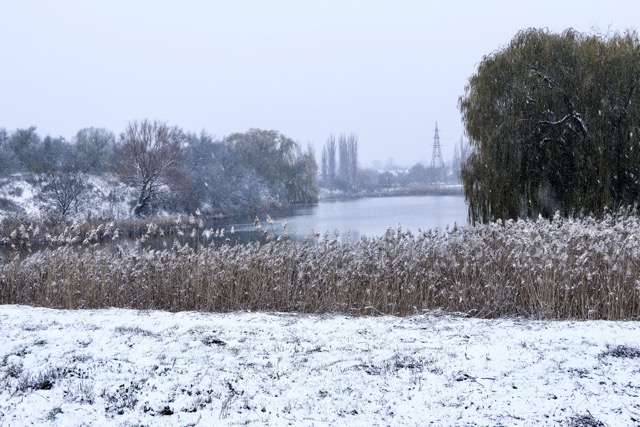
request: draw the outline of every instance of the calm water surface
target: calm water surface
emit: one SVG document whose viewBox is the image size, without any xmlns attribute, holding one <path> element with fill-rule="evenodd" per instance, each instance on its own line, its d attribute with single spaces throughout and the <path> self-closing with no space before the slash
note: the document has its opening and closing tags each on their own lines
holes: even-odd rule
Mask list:
<svg viewBox="0 0 640 427">
<path fill-rule="evenodd" d="M 286 216 L 275 217 L 270 225 L 264 216 L 260 217 L 263 229 L 271 232 L 275 235 L 283 234 L 282 222 L 287 221 L 287 231 L 290 236 L 300 239 L 312 236 L 312 229 L 322 234 L 329 232 L 332 239 L 336 230 L 339 234 L 339 240 L 345 242 L 350 238 L 357 241 L 361 236 L 373 237 L 382 236 L 389 227 L 396 229 L 401 226 L 403 230 L 411 230 L 415 235 L 420 230 L 438 228 L 442 230 L 456 223 L 463 226 L 467 224 L 467 211 L 463 196 L 422 196 L 418 197 L 394 197 L 361 199 L 345 201 L 323 202 L 313 207 L 300 208 Z M 240 243 L 265 238 L 262 233 L 256 231 L 252 221 L 251 220 L 219 221 L 206 225 L 207 228 L 225 228 L 231 241 Z M 162 250 L 165 243 L 171 244 L 173 237 L 164 239 L 152 239 L 144 245 Z M 0 264 L 8 257 L 6 251 L 0 247 Z M 229 232 L 232 226 L 238 231 L 235 238 Z M 189 236 L 185 235 L 182 240 L 194 244 Z"/>
<path fill-rule="evenodd" d="M 467 225 L 467 209 L 463 196 L 422 196 L 418 197 L 398 197 L 374 198 L 329 202 L 321 202 L 317 206 L 297 209 L 294 214 L 287 217 L 288 232 L 297 237 L 311 236 L 312 229 L 321 233 L 338 231 L 344 239 L 349 231 L 354 240 L 364 236 L 372 237 L 383 235 L 389 227 L 396 229 L 399 225 L 405 230 L 410 230 L 416 234 L 420 230 L 436 228 L 443 230 L 449 225 Z M 273 217 L 273 224 L 267 224 L 262 217 L 264 229 L 272 229 L 277 233 L 281 233 L 284 217 Z M 240 230 L 252 228 L 252 224 L 235 224 L 236 229 Z"/>
</svg>

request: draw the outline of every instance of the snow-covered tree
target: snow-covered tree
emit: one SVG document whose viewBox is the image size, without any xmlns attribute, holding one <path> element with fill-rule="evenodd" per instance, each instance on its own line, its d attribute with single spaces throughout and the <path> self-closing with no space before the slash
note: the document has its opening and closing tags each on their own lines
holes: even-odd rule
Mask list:
<svg viewBox="0 0 640 427">
<path fill-rule="evenodd" d="M 265 185 L 272 196 L 283 204 L 299 204 L 316 203 L 318 199 L 314 180 L 317 172 L 317 165 L 315 159 L 315 154 L 309 151 L 303 153 L 298 143 L 276 131 L 272 130 L 250 129 L 247 133 L 233 133 L 225 139 L 225 143 L 230 146 L 238 161 L 243 167 L 254 171 Z"/>
<path fill-rule="evenodd" d="M 458 103 L 472 151 L 461 172 L 471 220 L 484 222 L 501 218 L 534 217 L 540 214 L 549 218 L 558 210 L 564 215 L 585 211 L 600 214 L 606 209 L 635 204 L 640 198 L 640 42 L 636 32 L 617 33 L 605 36 L 583 34 L 570 29 L 559 35 L 546 30 L 530 29 L 519 32 L 507 46 L 483 58 L 475 74 L 471 77 Z"/>
<path fill-rule="evenodd" d="M 149 213 L 152 203 L 158 196 L 162 186 L 170 186 L 172 174 L 178 172 L 182 155 L 182 144 L 185 139 L 184 133 L 177 127 L 170 127 L 163 122 L 145 120 L 141 122 L 130 122 L 125 130 L 121 135 L 114 152 L 114 170 L 121 180 L 137 189 L 138 197 L 132 212 L 137 216 Z"/>
<path fill-rule="evenodd" d="M 74 139 L 74 149 L 78 161 L 87 172 L 98 173 L 104 172 L 108 156 L 115 143 L 115 135 L 109 129 L 89 127 L 78 131 Z"/>
</svg>

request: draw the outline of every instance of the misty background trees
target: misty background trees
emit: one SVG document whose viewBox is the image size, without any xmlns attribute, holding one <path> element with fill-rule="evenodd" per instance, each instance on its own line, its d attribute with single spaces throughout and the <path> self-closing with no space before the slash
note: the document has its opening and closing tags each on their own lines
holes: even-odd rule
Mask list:
<svg viewBox="0 0 640 427">
<path fill-rule="evenodd" d="M 506 47 L 484 58 L 469 81 L 459 102 L 465 128 L 473 146 L 472 154 L 462 168 L 462 178 L 471 221 L 485 222 L 501 218 L 530 217 L 540 215 L 550 217 L 558 210 L 563 216 L 582 213 L 602 214 L 606 208 L 615 209 L 637 203 L 640 195 L 640 94 L 638 87 L 640 76 L 640 42 L 635 32 L 602 36 L 582 34 L 572 30 L 557 34 L 538 29 L 520 31 Z"/>
<path fill-rule="evenodd" d="M 362 167 L 359 162 L 358 154 L 360 149 L 358 136 L 354 133 L 346 134 L 342 133 L 337 137 L 331 133 L 323 146 L 319 161 L 320 165 L 319 183 L 322 188 L 333 194 L 338 193 L 357 197 L 359 195 L 370 196 L 393 195 L 446 194 L 457 194 L 457 187 L 460 177 L 459 172 L 462 165 L 466 160 L 470 152 L 470 147 L 465 139 L 461 139 L 455 146 L 454 158 L 442 167 L 426 166 L 419 162 L 408 167 L 394 165 L 391 161 L 384 165 L 379 162 L 372 167 Z M 432 147 L 426 144 L 423 148 L 425 153 Z M 390 148 L 391 154 L 394 149 Z"/>
<path fill-rule="evenodd" d="M 38 199 L 51 207 L 51 213 L 62 219 L 82 211 L 88 191 L 95 188 L 93 177 L 102 177 L 113 183 L 114 188 L 109 194 L 110 203 L 123 197 L 130 201 L 130 213 L 135 216 L 146 216 L 161 213 L 192 213 L 198 210 L 217 216 L 252 214 L 318 202 L 316 176 L 318 171 L 312 147 L 302 148 L 298 143 L 276 131 L 252 129 L 244 133 L 236 133 L 219 140 L 204 132 L 198 135 L 158 121 L 131 122 L 117 138 L 110 130 L 99 128 L 81 128 L 70 142 L 61 137 L 39 137 L 35 127 L 10 131 L 0 128 L 0 177 L 5 185 L 16 174 L 31 183 L 38 191 Z M 2 199 L 2 206 L 11 207 L 9 199 Z M 124 185 L 124 189 L 115 190 L 118 185 Z"/>
<path fill-rule="evenodd" d="M 344 191 L 355 190 L 358 186 L 358 172 L 359 168 L 358 155 L 358 137 L 353 133 L 347 135 L 341 133 L 337 139 L 332 133 L 323 147 L 321 162 L 322 179 L 324 184 L 328 187 Z"/>
<path fill-rule="evenodd" d="M 257 129 L 234 133 L 218 140 L 204 131 L 198 134 L 158 121 L 131 121 L 118 136 L 108 129 L 91 127 L 79 130 L 70 140 L 47 135 L 43 139 L 34 127 L 9 131 L 0 127 L 0 185 L 4 186 L 14 178 L 25 180 L 31 184 L 48 217 L 54 220 L 67 220 L 81 215 L 106 217 L 145 216 L 160 214 L 190 214 L 197 211 L 214 216 L 255 215 L 318 202 L 321 190 L 326 197 L 351 197 L 385 195 L 424 194 L 425 188 L 419 186 L 458 182 L 457 169 L 464 159 L 468 150 L 467 144 L 461 141 L 452 164 L 442 171 L 435 171 L 418 163 L 408 169 L 390 165 L 385 168 L 362 168 L 358 158 L 360 147 L 356 133 L 329 135 L 318 160 L 312 144 L 305 147 L 278 131 Z M 19 208 L 8 198 L 0 196 L 0 209 L 17 212 Z M 95 198 L 99 196 L 107 207 L 96 208 Z"/>
</svg>

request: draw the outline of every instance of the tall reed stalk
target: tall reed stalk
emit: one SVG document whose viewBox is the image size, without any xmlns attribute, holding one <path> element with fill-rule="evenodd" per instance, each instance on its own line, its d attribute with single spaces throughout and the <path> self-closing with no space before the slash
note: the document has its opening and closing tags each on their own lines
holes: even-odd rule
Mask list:
<svg viewBox="0 0 640 427">
<path fill-rule="evenodd" d="M 22 253 L 12 254 L 0 268 L 0 303 L 67 308 L 127 307 L 141 309 L 218 311 L 257 310 L 309 313 L 344 313 L 354 315 L 408 315 L 436 309 L 482 317 L 520 316 L 537 319 L 640 319 L 640 221 L 634 212 L 625 211 L 599 220 L 593 218 L 498 222 L 480 226 L 426 231 L 416 234 L 400 229 L 389 229 L 384 236 L 340 243 L 337 236 L 324 235 L 306 242 L 284 239 L 263 244 L 228 245 L 220 238 L 205 244 L 212 232 L 193 226 L 200 236 L 198 245 L 182 243 L 178 238 L 165 249 L 119 244 L 113 227 L 104 226 L 91 238 L 91 230 L 86 231 L 83 239 L 58 236 L 55 245 L 26 256 Z M 159 232 L 157 227 L 147 227 L 146 236 Z"/>
</svg>

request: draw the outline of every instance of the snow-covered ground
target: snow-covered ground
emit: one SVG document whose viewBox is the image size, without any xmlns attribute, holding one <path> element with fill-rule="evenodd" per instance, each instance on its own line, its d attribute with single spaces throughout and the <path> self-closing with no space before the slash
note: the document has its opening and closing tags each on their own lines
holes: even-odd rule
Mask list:
<svg viewBox="0 0 640 427">
<path fill-rule="evenodd" d="M 69 216 L 79 219 L 90 217 L 103 217 L 114 218 L 129 217 L 131 208 L 128 203 L 132 198 L 132 189 L 119 182 L 113 177 L 107 174 L 103 176 L 87 175 L 87 189 L 81 197 L 80 203 L 81 209 L 76 213 L 73 209 Z M 29 174 L 16 174 L 9 177 L 0 179 L 0 201 L 5 201 L 4 205 L 0 202 L 0 220 L 17 216 L 24 216 L 31 219 L 40 219 L 46 216 L 48 212 L 55 211 L 53 203 L 40 197 L 40 188 L 36 185 L 37 177 Z"/>
<path fill-rule="evenodd" d="M 10 203 L 11 207 L 15 207 L 20 213 L 29 217 L 37 217 L 41 214 L 39 204 L 36 197 L 38 190 L 34 185 L 22 178 L 22 175 L 15 175 L 9 178 L 4 178 L 0 179 L 0 198 L 4 199 Z M 0 220 L 8 216 L 17 214 L 14 210 L 8 211 L 0 208 Z"/>
<path fill-rule="evenodd" d="M 116 309 L 71 311 L 0 305 L 0 426 L 53 425 L 57 426 L 142 425 L 190 426 L 199 425 L 385 426 L 416 425 L 455 426 L 581 425 L 638 426 L 640 422 L 640 328 L 639 322 L 487 320 L 471 319 L 435 313 L 407 318 L 323 316 L 253 313 L 215 314 L 189 312 L 175 313 Z"/>
</svg>

